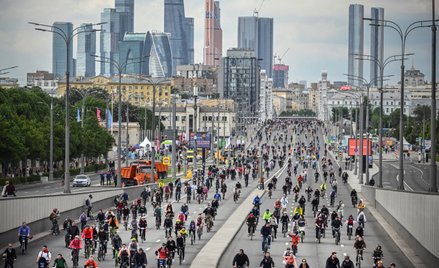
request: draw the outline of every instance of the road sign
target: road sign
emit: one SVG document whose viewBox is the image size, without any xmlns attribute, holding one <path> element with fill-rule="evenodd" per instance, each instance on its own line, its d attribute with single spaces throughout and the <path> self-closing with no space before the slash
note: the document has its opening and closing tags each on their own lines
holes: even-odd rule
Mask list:
<svg viewBox="0 0 439 268">
<path fill-rule="evenodd" d="M 162 163 L 165 165 L 170 165 L 170 157 L 163 157 Z"/>
</svg>

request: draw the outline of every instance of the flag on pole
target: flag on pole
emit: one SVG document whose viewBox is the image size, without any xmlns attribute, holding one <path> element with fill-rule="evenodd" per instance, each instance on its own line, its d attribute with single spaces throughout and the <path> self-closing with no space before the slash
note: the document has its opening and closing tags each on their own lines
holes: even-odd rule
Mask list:
<svg viewBox="0 0 439 268">
<path fill-rule="evenodd" d="M 80 122 L 81 121 L 81 117 L 80 110 L 78 107 L 77 112 L 77 122 Z"/>
<path fill-rule="evenodd" d="M 110 129 L 112 126 L 113 120 L 112 115 L 110 109 L 107 109 L 107 129 Z"/>
<path fill-rule="evenodd" d="M 98 108 L 96 108 L 96 113 L 98 122 L 101 122 L 101 110 Z"/>
</svg>

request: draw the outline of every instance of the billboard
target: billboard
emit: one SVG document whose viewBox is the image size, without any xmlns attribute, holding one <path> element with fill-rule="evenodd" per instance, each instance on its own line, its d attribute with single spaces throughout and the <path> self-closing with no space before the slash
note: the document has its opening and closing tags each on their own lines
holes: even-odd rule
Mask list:
<svg viewBox="0 0 439 268">
<path fill-rule="evenodd" d="M 191 148 L 195 148 L 195 144 L 197 148 L 211 149 L 211 133 L 207 132 L 200 132 L 194 133 L 193 131 L 190 135 L 189 142 L 189 147 Z M 196 137 L 196 142 L 195 139 L 195 135 Z"/>
<path fill-rule="evenodd" d="M 350 156 L 359 155 L 360 139 L 350 138 L 348 140 L 348 155 Z M 363 138 L 363 155 L 366 155 L 367 153 L 367 139 Z M 369 154 L 367 155 L 371 155 L 372 153 L 372 143 L 370 139 L 369 142 Z"/>
<path fill-rule="evenodd" d="M 348 91 L 351 90 L 351 86 L 345 85 L 347 86 L 342 86 L 341 85 L 340 90 L 344 91 Z"/>
</svg>

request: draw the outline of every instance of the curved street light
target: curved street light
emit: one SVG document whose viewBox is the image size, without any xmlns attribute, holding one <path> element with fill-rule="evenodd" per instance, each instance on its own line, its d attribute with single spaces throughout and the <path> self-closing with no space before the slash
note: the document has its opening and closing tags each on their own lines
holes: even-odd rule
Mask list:
<svg viewBox="0 0 439 268">
<path fill-rule="evenodd" d="M 65 43 L 66 47 L 66 55 L 67 59 L 66 64 L 66 81 L 65 104 L 66 111 L 65 124 L 65 152 L 64 167 L 65 171 L 64 178 L 64 193 L 71 193 L 70 186 L 70 121 L 69 92 L 70 75 L 69 71 L 70 65 L 69 54 L 70 46 L 72 43 L 75 36 L 82 33 L 95 32 L 101 31 L 99 29 L 85 30 L 80 30 L 84 26 L 80 26 L 76 28 L 70 33 L 66 32 L 62 29 L 56 26 L 38 23 L 32 22 L 27 22 L 30 24 L 39 27 L 34 30 L 45 32 L 48 32 L 59 35 Z M 106 23 L 95 23 L 90 25 L 93 27 L 101 25 Z"/>
</svg>

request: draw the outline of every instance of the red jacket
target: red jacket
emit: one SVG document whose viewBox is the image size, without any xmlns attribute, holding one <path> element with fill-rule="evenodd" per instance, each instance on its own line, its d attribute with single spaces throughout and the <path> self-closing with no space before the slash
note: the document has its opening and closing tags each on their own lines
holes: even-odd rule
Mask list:
<svg viewBox="0 0 439 268">
<path fill-rule="evenodd" d="M 82 238 L 85 239 L 93 239 L 93 229 L 91 228 L 85 228 L 82 233 Z"/>
<path fill-rule="evenodd" d="M 81 249 L 82 247 L 82 241 L 78 239 L 73 239 L 70 244 L 69 247 L 69 248 L 74 249 Z"/>
</svg>

